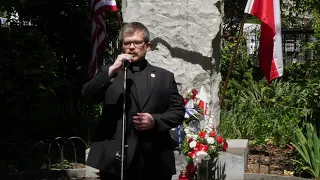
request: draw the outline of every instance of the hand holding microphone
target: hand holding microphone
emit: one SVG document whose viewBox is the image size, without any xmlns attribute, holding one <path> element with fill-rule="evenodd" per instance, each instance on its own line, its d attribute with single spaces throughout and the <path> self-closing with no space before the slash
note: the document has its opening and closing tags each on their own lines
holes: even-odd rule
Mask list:
<svg viewBox="0 0 320 180">
<path fill-rule="evenodd" d="M 132 55 L 128 54 L 119 54 L 113 65 L 110 66 L 109 71 L 109 77 L 111 77 L 115 75 L 117 73 L 123 70 L 123 65 L 127 66 L 128 65 L 132 62 L 132 57 L 133 59 Z"/>
</svg>

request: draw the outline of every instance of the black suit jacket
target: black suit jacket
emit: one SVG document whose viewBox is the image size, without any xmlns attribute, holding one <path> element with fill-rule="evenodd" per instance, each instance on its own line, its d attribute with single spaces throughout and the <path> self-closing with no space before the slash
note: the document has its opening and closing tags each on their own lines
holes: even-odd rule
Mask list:
<svg viewBox="0 0 320 180">
<path fill-rule="evenodd" d="M 146 89 L 143 93 L 138 95 L 133 80 L 128 78 L 127 83 L 127 123 L 127 134 L 128 150 L 127 163 L 129 167 L 137 146 L 139 140 L 139 147 L 142 147 L 146 158 L 157 164 L 163 173 L 174 174 L 176 173 L 174 157 L 169 130 L 174 127 L 178 126 L 183 121 L 185 109 L 182 103 L 183 99 L 178 92 L 177 85 L 174 78 L 174 74 L 161 68 L 153 66 L 147 63 L 147 82 Z M 120 166 L 120 161 L 116 160 L 116 151 L 121 152 L 121 144 L 123 97 L 123 73 L 121 72 L 112 79 L 108 76 L 109 66 L 103 66 L 100 70 L 98 75 L 83 86 L 82 93 L 84 97 L 94 100 L 102 100 L 104 105 L 101 117 L 97 127 L 96 132 L 89 154 L 87 164 L 102 171 L 115 172 L 119 170 Z M 155 128 L 147 131 L 137 131 L 133 128 L 132 117 L 138 112 L 146 112 L 152 115 L 155 121 Z"/>
</svg>

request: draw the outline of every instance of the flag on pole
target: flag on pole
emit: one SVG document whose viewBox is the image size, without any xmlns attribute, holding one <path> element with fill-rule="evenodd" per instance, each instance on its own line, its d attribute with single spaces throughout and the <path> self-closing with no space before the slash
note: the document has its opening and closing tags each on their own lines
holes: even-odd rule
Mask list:
<svg viewBox="0 0 320 180">
<path fill-rule="evenodd" d="M 98 53 L 103 51 L 106 47 L 106 31 L 105 16 L 105 12 L 108 11 L 117 11 L 118 9 L 115 0 L 91 0 L 92 26 L 91 32 L 92 48 L 92 54 L 88 72 L 90 78 L 92 78 L 98 71 L 98 64 L 99 66 L 98 57 Z"/>
<path fill-rule="evenodd" d="M 254 16 L 261 20 L 261 30 L 259 50 L 259 61 L 260 67 L 266 78 L 270 83 L 274 79 L 279 77 L 283 75 L 283 69 L 284 69 L 283 65 L 282 46 L 281 28 L 280 5 L 280 0 L 248 0 L 245 10 L 245 12 Z"/>
</svg>

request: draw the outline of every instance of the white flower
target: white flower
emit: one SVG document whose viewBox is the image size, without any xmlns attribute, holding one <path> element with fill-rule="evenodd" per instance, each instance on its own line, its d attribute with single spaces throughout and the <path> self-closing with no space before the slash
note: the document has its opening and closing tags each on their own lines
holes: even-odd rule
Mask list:
<svg viewBox="0 0 320 180">
<path fill-rule="evenodd" d="M 190 132 L 188 128 L 185 128 L 184 130 L 186 134 L 189 134 Z"/>
<path fill-rule="evenodd" d="M 189 146 L 192 150 L 195 146 L 196 147 L 197 142 L 195 141 L 191 141 L 189 145 Z"/>
<path fill-rule="evenodd" d="M 206 139 L 208 144 L 214 144 L 215 143 L 215 139 L 213 137 L 209 137 Z"/>
<path fill-rule="evenodd" d="M 198 135 L 194 135 L 193 133 L 192 137 L 193 139 L 197 139 L 198 137 Z"/>
<path fill-rule="evenodd" d="M 192 138 L 194 136 L 190 133 L 186 134 L 187 138 Z"/>
<path fill-rule="evenodd" d="M 188 88 L 187 95 L 192 94 L 192 88 L 190 88 L 189 90 Z"/>
</svg>

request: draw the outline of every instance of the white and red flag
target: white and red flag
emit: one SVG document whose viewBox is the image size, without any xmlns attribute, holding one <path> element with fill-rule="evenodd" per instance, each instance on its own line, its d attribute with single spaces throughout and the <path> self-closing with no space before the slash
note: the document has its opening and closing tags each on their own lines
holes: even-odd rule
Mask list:
<svg viewBox="0 0 320 180">
<path fill-rule="evenodd" d="M 254 16 L 261 20 L 261 30 L 259 50 L 259 61 L 260 67 L 266 78 L 270 83 L 274 79 L 279 77 L 283 75 L 283 60 L 282 49 L 281 26 L 280 3 L 280 0 L 248 0 L 245 10 L 245 12 Z"/>
<path fill-rule="evenodd" d="M 98 71 L 98 64 L 99 66 L 98 57 L 98 53 L 103 51 L 106 47 L 106 31 L 105 16 L 105 12 L 108 11 L 117 11 L 118 9 L 117 5 L 115 0 L 91 0 L 92 26 L 91 33 L 92 49 L 92 53 L 91 60 L 89 66 L 88 73 L 90 78 L 92 78 Z"/>
<path fill-rule="evenodd" d="M 198 107 L 203 110 L 203 115 L 206 120 L 210 119 L 209 118 L 209 102 L 207 96 L 207 94 L 203 86 L 202 86 L 200 90 L 199 96 L 198 94 L 200 100 L 199 101 Z"/>
</svg>

